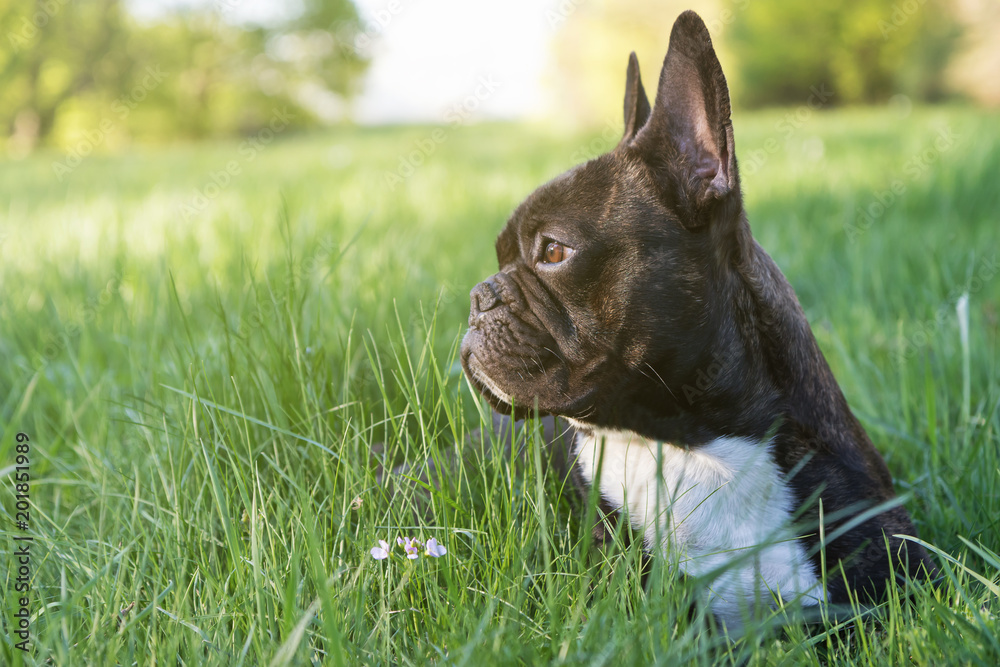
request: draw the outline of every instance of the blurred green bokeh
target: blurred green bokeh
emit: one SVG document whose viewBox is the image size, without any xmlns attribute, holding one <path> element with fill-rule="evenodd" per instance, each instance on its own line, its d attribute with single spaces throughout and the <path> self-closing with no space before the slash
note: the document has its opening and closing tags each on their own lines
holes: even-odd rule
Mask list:
<svg viewBox="0 0 1000 667">
<path fill-rule="evenodd" d="M 131 14 L 123 0 L 39 0 L 32 2 L 0 0 L 0 34 L 5 38 L 0 50 L 0 145 L 16 156 L 25 154 L 42 142 L 70 150 L 112 149 L 131 140 L 153 142 L 177 138 L 198 139 L 215 136 L 253 133 L 266 126 L 276 108 L 287 112 L 293 126 L 309 126 L 324 120 L 318 102 L 335 103 L 354 94 L 367 61 L 355 50 L 354 39 L 360 29 L 357 12 L 350 0 L 303 0 L 298 10 L 267 25 L 233 23 L 225 10 L 238 0 L 220 0 L 193 7 L 181 7 L 144 22 Z"/>
<path fill-rule="evenodd" d="M 712 36 L 737 107 L 815 105 L 815 90 L 831 91 L 820 104 L 824 107 L 893 102 L 909 105 L 948 99 L 1000 107 L 1000 44 L 994 36 L 1000 31 L 1000 3 L 995 0 L 826 0 L 820 3 L 790 2 L 786 0 L 586 0 L 567 13 L 553 44 L 556 69 L 550 82 L 565 113 L 586 125 L 603 125 L 620 117 L 621 89 L 629 51 L 637 52 L 647 90 L 654 90 L 673 21 L 680 12 L 692 8 L 702 16 Z"/>
<path fill-rule="evenodd" d="M 351 100 L 359 94 L 370 59 L 380 57 L 358 8 L 351 0 L 306 0 L 272 4 L 274 18 L 255 22 L 236 16 L 241 0 L 190 0 L 181 4 L 163 3 L 155 17 L 135 15 L 136 0 L 0 0 L 0 151 L 19 158 L 42 145 L 60 147 L 71 160 L 83 153 L 112 151 L 129 142 L 151 143 L 253 134 L 272 123 L 275 110 L 281 110 L 294 128 L 352 122 Z M 805 105 L 816 88 L 833 91 L 822 105 L 869 104 L 900 98 L 907 104 L 962 98 L 993 105 L 1000 105 L 1000 48 L 993 37 L 1000 28 L 1000 4 L 993 0 L 828 0 L 818 5 L 768 0 L 547 0 L 532 8 L 511 8 L 548 20 L 551 62 L 538 64 L 539 72 L 548 72 L 545 88 L 559 120 L 592 127 L 619 120 L 622 78 L 628 51 L 637 51 L 652 89 L 673 21 L 681 10 L 693 8 L 703 16 L 714 38 L 738 106 Z M 405 7 L 414 12 L 446 12 L 445 2 Z M 483 21 L 460 29 L 481 32 L 497 29 Z M 386 0 L 385 7 L 401 12 L 401 0 Z M 377 17 L 380 4 L 364 3 Z M 440 39 L 441 35 L 423 34 L 424 41 Z"/>
</svg>

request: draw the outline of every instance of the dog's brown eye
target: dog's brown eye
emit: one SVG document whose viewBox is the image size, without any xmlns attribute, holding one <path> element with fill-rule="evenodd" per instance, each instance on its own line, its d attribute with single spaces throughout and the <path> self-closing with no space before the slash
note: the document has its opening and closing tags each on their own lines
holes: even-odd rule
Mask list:
<svg viewBox="0 0 1000 667">
<path fill-rule="evenodd" d="M 544 253 L 544 259 L 545 263 L 554 264 L 561 262 L 568 256 L 567 248 L 560 243 L 553 241 L 547 244 Z"/>
</svg>

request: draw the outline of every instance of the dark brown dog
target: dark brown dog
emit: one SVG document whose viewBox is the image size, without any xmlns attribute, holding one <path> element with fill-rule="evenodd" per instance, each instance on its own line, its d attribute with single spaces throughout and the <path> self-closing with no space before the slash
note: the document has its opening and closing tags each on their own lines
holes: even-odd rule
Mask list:
<svg viewBox="0 0 1000 667">
<path fill-rule="evenodd" d="M 641 532 L 650 551 L 690 575 L 711 577 L 711 609 L 734 630 L 749 611 L 776 595 L 808 604 L 848 601 L 848 589 L 879 599 L 892 574 L 920 576 L 933 567 L 922 547 L 895 536 L 916 534 L 912 522 L 895 498 L 889 471 L 849 408 L 815 340 L 793 290 L 772 260 L 752 238 L 742 202 L 726 81 L 702 20 L 688 11 L 675 22 L 652 110 L 647 100 L 634 53 L 629 61 L 625 100 L 625 133 L 615 150 L 568 171 L 530 195 L 513 214 L 495 244 L 501 271 L 472 289 L 469 329 L 461 347 L 467 378 L 499 411 L 520 417 L 534 410 L 566 418 L 576 429 L 573 452 L 578 473 Z"/>
</svg>

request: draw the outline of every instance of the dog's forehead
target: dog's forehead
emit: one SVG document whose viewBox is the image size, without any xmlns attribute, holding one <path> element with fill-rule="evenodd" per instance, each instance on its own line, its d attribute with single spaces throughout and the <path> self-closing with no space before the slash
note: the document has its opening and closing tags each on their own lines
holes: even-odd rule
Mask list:
<svg viewBox="0 0 1000 667">
<path fill-rule="evenodd" d="M 641 170 L 632 162 L 615 153 L 609 153 L 575 167 L 539 187 L 516 208 L 497 240 L 496 249 L 501 266 L 510 261 L 519 253 L 519 244 L 523 238 L 532 236 L 542 228 L 574 227 L 590 233 L 595 232 L 616 201 L 627 197 L 644 182 Z"/>
<path fill-rule="evenodd" d="M 602 210 L 623 186 L 623 176 L 627 170 L 615 154 L 606 154 L 575 167 L 557 177 L 535 190 L 518 208 L 513 217 L 526 219 L 583 213 L 589 217 Z"/>
</svg>

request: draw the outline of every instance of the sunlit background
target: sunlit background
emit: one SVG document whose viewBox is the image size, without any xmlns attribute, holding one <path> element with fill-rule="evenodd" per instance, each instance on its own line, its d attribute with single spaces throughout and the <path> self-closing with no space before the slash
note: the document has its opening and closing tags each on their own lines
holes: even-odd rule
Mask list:
<svg viewBox="0 0 1000 667">
<path fill-rule="evenodd" d="M 834 0 L 817 4 L 762 0 L 512 0 L 500 4 L 454 0 L 300 0 L 285 3 L 260 0 L 40 0 L 36 2 L 0 1 L 0 124 L 0 147 L 13 157 L 25 156 L 41 145 L 69 149 L 82 140 L 95 144 L 94 151 L 115 151 L 128 144 L 247 135 L 264 126 L 276 108 L 290 108 L 297 128 L 344 124 L 427 123 L 454 124 L 493 118 L 540 120 L 577 127 L 617 122 L 626 57 L 631 50 L 638 52 L 648 85 L 654 82 L 674 18 L 685 8 L 695 8 L 708 24 L 729 77 L 737 107 L 805 104 L 815 87 L 831 90 L 827 105 L 939 103 L 944 101 L 1000 106 L 1000 4 L 994 0 Z"/>
</svg>

